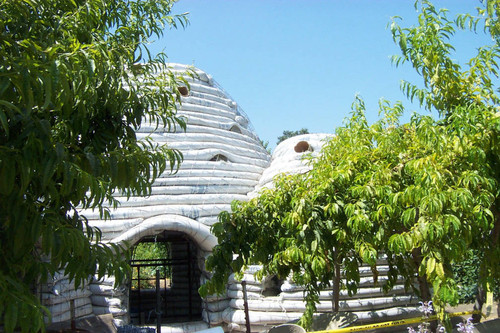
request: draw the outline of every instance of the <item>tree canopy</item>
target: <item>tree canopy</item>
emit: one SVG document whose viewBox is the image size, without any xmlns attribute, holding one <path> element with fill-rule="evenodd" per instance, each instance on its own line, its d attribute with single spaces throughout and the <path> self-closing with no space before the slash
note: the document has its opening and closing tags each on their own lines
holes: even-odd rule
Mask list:
<svg viewBox="0 0 500 333">
<path fill-rule="evenodd" d="M 295 136 L 305 134 L 309 134 L 309 132 L 307 128 L 301 128 L 303 129 L 292 131 L 288 130 L 284 130 L 282 135 L 277 138 L 278 139 L 277 144 L 278 144 L 287 139 Z"/>
<path fill-rule="evenodd" d="M 91 228 L 79 213 L 80 209 L 99 209 L 103 217 L 107 216 L 106 207 L 117 205 L 112 195 L 117 189 L 127 195 L 148 195 L 153 180 L 167 169 L 175 170 L 183 158 L 180 152 L 136 138 L 135 131 L 145 120 L 172 130 L 185 127 L 184 120 L 176 116 L 176 105 L 180 100 L 175 91 L 180 79 L 166 69 L 164 54 L 153 57 L 148 53 L 147 44 L 151 37 L 160 36 L 166 27 L 187 24 L 186 15 L 170 15 L 174 1 L 168 0 L 25 0 L 6 0 L 0 2 L 0 170 L 0 324 L 8 332 L 18 329 L 25 331 L 38 331 L 43 328 L 43 310 L 34 291 L 57 271 L 62 270 L 79 285 L 93 275 L 113 274 L 120 280 L 127 272 L 127 263 L 120 258 L 120 247 L 101 243 L 99 231 Z"/>
<path fill-rule="evenodd" d="M 307 307 L 301 322 L 307 326 L 310 322 L 320 290 L 333 285 L 338 294 L 339 286 L 355 294 L 359 284 L 359 266 L 364 263 L 371 265 L 375 281 L 377 277 L 376 259 L 385 255 L 389 266 L 389 279 L 383 286 L 389 291 L 400 275 L 408 287 L 413 287 L 424 301 L 432 299 L 441 319 L 445 319 L 444 306 L 458 302 L 458 288 L 450 266 L 464 257 L 468 249 L 474 249 L 483 254 L 481 258 L 480 281 L 483 286 L 499 280 L 500 254 L 500 113 L 493 79 L 497 77 L 499 50 L 497 45 L 480 48 L 464 69 L 453 59 L 451 39 L 458 29 L 472 29 L 486 22 L 486 18 L 463 15 L 454 20 L 449 19 L 445 10 L 437 10 L 428 0 L 415 3 L 420 13 L 417 26 L 402 28 L 395 18 L 390 26 L 395 41 L 400 47 L 402 54 L 392 58 L 396 65 L 410 63 L 423 78 L 423 88 L 405 81 L 401 86 L 409 99 L 418 101 L 422 107 L 438 112 L 439 116 L 413 114 L 409 123 L 400 123 L 405 109 L 401 103 L 392 104 L 382 99 L 379 105 L 380 119 L 371 125 L 366 120 L 364 102 L 358 97 L 354 103 L 351 116 L 325 145 L 317 158 L 309 161 L 313 166 L 308 174 L 282 175 L 275 179 L 275 188 L 263 190 L 259 196 L 247 202 L 232 202 L 232 212 L 223 212 L 212 229 L 219 242 L 205 265 L 214 272 L 212 279 L 201 288 L 202 293 L 222 292 L 228 276 L 232 271 L 240 273 L 247 264 L 261 264 L 260 277 L 276 273 L 281 278 L 291 277 L 295 282 L 305 286 Z"/>
</svg>

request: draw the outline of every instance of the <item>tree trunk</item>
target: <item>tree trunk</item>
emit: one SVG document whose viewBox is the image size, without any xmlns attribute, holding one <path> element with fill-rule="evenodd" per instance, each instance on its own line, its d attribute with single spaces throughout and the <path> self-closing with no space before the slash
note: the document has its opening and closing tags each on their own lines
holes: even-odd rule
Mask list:
<svg viewBox="0 0 500 333">
<path fill-rule="evenodd" d="M 421 296 L 422 301 L 429 301 L 433 298 L 430 292 L 430 287 L 427 280 L 426 275 L 421 276 L 420 274 L 417 274 L 417 278 L 419 286 L 420 298 Z M 412 252 L 412 256 L 417 272 L 419 269 L 420 265 L 422 261 L 422 256 L 420 247 L 415 249 L 414 248 Z"/>
<path fill-rule="evenodd" d="M 483 277 L 485 272 L 480 271 L 478 279 L 478 288 L 474 305 L 474 310 L 478 311 L 481 313 L 476 313 L 472 315 L 473 323 L 479 323 L 481 319 L 482 314 L 481 314 L 483 306 L 486 300 L 487 294 L 486 296 L 486 291 L 483 286 L 482 281 L 484 281 Z M 498 244 L 500 236 L 500 210 L 496 209 L 497 205 L 494 205 L 492 211 L 495 217 L 495 221 L 493 229 L 491 235 L 491 249 L 495 249 Z"/>
<path fill-rule="evenodd" d="M 334 313 L 340 312 L 339 311 L 339 303 L 340 293 L 341 265 L 338 256 L 337 250 L 334 250 L 333 254 L 334 260 L 334 270 L 335 270 L 333 283 L 332 304 L 332 309 Z"/>
</svg>

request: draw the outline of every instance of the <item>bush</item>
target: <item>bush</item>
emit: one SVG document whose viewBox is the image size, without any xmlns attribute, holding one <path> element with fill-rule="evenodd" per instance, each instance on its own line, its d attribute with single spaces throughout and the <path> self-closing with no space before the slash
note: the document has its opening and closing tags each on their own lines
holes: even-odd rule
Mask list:
<svg viewBox="0 0 500 333">
<path fill-rule="evenodd" d="M 459 287 L 459 291 L 460 303 L 474 303 L 478 287 L 477 284 L 479 273 L 479 269 L 481 258 L 479 252 L 470 250 L 465 258 L 460 262 L 454 264 L 452 268 L 456 282 Z M 497 301 L 500 299 L 500 285 L 494 285 L 493 287 L 494 297 Z"/>
</svg>

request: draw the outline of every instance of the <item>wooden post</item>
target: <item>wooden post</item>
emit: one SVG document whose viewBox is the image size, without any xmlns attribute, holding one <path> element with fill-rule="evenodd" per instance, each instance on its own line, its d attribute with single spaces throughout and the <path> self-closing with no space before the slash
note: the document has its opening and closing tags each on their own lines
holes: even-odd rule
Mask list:
<svg viewBox="0 0 500 333">
<path fill-rule="evenodd" d="M 72 299 L 70 301 L 70 309 L 71 325 L 71 329 L 72 331 L 76 331 L 76 321 L 75 316 L 76 318 L 75 311 L 75 301 L 76 300 Z"/>
</svg>

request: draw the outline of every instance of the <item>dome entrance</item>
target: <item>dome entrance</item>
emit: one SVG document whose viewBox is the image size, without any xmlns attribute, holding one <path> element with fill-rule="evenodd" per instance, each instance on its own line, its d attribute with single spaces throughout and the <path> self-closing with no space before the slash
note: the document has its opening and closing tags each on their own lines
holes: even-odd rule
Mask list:
<svg viewBox="0 0 500 333">
<path fill-rule="evenodd" d="M 132 275 L 129 293 L 129 310 L 131 323 L 138 325 L 153 325 L 157 319 L 157 306 L 161 308 L 161 323 L 187 322 L 201 320 L 202 302 L 198 292 L 200 285 L 201 272 L 197 263 L 198 248 L 185 234 L 178 232 L 165 231 L 159 234 L 142 238 L 134 247 L 131 261 Z"/>
</svg>

